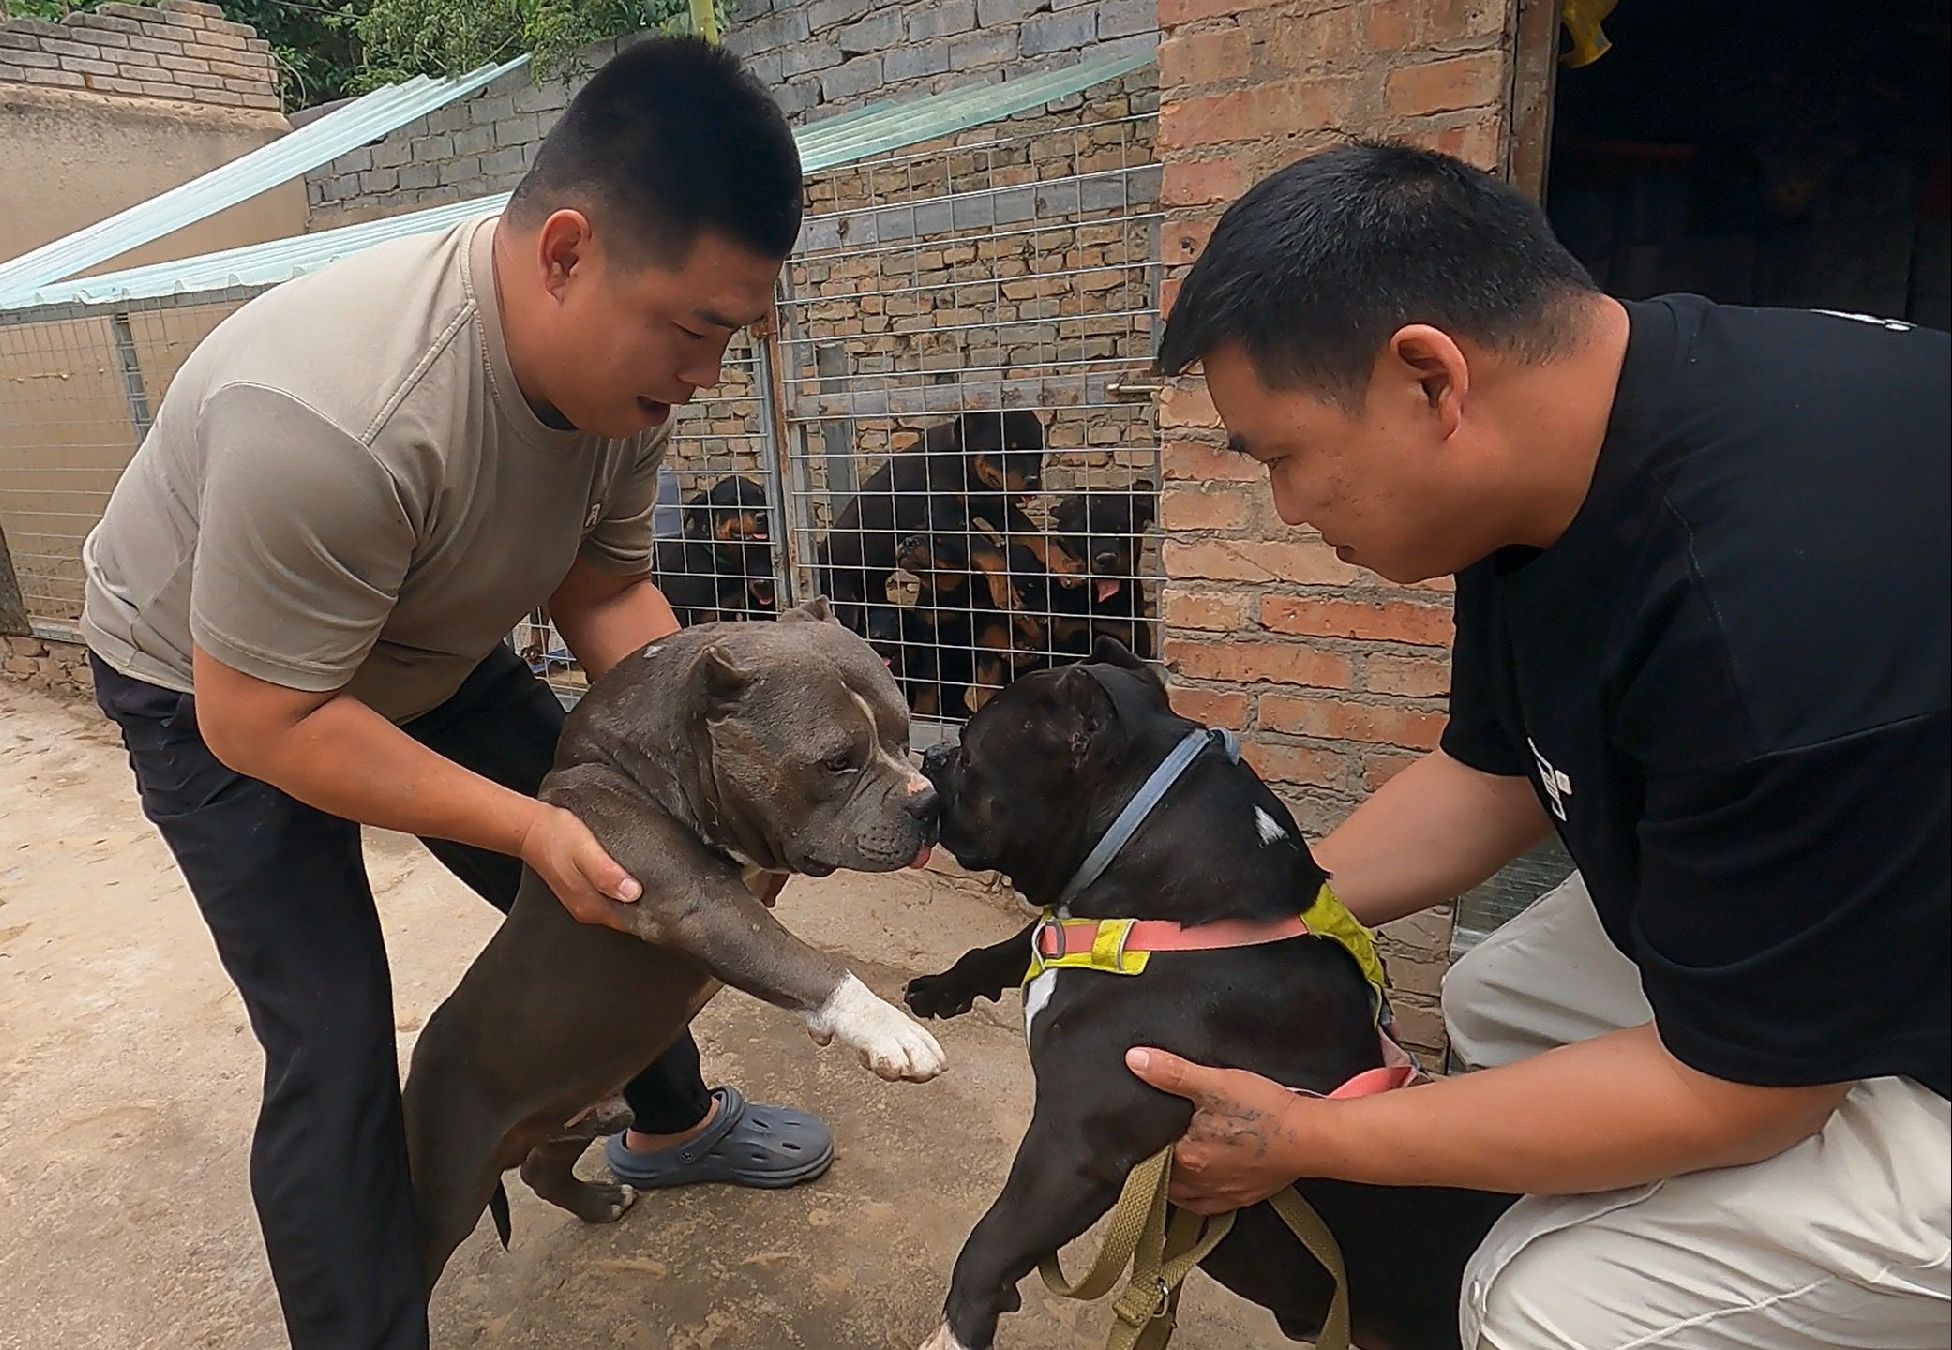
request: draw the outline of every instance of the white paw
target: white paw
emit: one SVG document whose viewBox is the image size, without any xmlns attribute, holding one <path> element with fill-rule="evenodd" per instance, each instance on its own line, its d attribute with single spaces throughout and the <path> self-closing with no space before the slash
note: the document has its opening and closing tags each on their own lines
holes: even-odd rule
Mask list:
<svg viewBox="0 0 1952 1350">
<path fill-rule="evenodd" d="M 822 1046 L 837 1038 L 856 1052 L 864 1065 L 884 1080 L 926 1082 L 942 1072 L 947 1061 L 937 1041 L 928 1031 L 867 988 L 858 978 L 849 973 L 826 1002 L 807 1017 L 808 1033 Z"/>
<path fill-rule="evenodd" d="M 641 1192 L 626 1184 L 619 1184 L 620 1195 L 613 1205 L 612 1221 L 619 1219 L 624 1215 L 641 1196 Z"/>
<path fill-rule="evenodd" d="M 931 1336 L 920 1346 L 918 1350 L 970 1350 L 958 1340 L 945 1320 Z"/>
</svg>

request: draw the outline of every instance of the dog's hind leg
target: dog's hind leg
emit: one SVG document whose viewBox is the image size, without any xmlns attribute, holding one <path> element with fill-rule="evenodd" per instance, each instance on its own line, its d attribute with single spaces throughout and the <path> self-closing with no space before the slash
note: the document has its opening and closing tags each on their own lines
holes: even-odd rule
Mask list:
<svg viewBox="0 0 1952 1350">
<path fill-rule="evenodd" d="M 629 1185 L 585 1181 L 575 1176 L 574 1167 L 592 1140 L 629 1128 L 635 1115 L 619 1096 L 596 1104 L 568 1123 L 561 1134 L 534 1147 L 522 1161 L 520 1173 L 524 1182 L 540 1197 L 591 1223 L 615 1222 L 634 1202 L 639 1194 Z"/>
<path fill-rule="evenodd" d="M 989 1350 L 999 1317 L 1022 1306 L 1017 1286 L 1040 1262 L 1080 1235 L 1114 1206 L 1129 1170 L 1146 1156 L 1125 1157 L 1093 1150 L 1083 1119 L 1051 1111 L 1040 1104 L 1022 1141 L 1002 1192 L 973 1230 L 956 1261 L 945 1309 L 945 1326 L 962 1350 Z M 939 1329 L 930 1346 L 944 1344 Z"/>
<path fill-rule="evenodd" d="M 405 1100 L 410 1164 L 416 1213 L 420 1230 L 425 1284 L 431 1291 L 454 1250 L 472 1233 L 499 1185 L 502 1172 L 514 1159 L 503 1157 L 509 1145 L 492 1113 L 446 1097 L 434 1104 L 427 1093 L 415 1091 L 411 1078 Z"/>
<path fill-rule="evenodd" d="M 588 1223 L 609 1223 L 621 1218 L 639 1195 L 631 1186 L 617 1183 L 586 1181 L 574 1175 L 574 1166 L 591 1142 L 591 1135 L 580 1133 L 555 1137 L 533 1148 L 520 1165 L 521 1178 L 539 1197 L 572 1213 Z"/>
</svg>

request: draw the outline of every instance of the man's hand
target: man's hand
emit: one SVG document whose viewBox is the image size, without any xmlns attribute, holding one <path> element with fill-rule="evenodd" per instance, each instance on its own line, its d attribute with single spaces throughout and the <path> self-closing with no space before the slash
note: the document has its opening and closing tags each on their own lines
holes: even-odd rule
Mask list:
<svg viewBox="0 0 1952 1350">
<path fill-rule="evenodd" d="M 1294 1115 L 1313 1104 L 1268 1079 L 1243 1071 L 1208 1068 L 1155 1049 L 1134 1048 L 1125 1055 L 1128 1068 L 1150 1085 L 1193 1102 L 1196 1113 L 1175 1149 L 1169 1200 L 1199 1215 L 1229 1212 L 1263 1201 L 1291 1184 L 1299 1174 L 1291 1160 L 1298 1154 Z"/>
<path fill-rule="evenodd" d="M 580 922 L 600 924 L 629 932 L 617 902 L 634 903 L 641 895 L 641 885 L 610 857 L 586 826 L 568 810 L 544 804 L 520 839 L 519 856 L 549 886 L 568 912 Z"/>
</svg>

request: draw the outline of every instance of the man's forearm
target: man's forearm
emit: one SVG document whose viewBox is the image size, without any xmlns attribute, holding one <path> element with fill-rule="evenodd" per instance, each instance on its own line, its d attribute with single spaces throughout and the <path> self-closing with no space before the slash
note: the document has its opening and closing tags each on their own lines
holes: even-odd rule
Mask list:
<svg viewBox="0 0 1952 1350">
<path fill-rule="evenodd" d="M 1532 1194 L 1567 1194 L 1605 1191 L 1710 1168 L 1761 1162 L 1820 1129 L 1848 1087 L 1761 1088 L 1725 1082 L 1693 1071 L 1669 1056 L 1651 1025 L 1599 1037 L 1500 1068 L 1460 1075 L 1433 1084 L 1346 1102 L 1297 1101 L 1278 1145 L 1292 1173 L 1384 1185 L 1427 1185 Z"/>
<path fill-rule="evenodd" d="M 492 782 L 425 747 L 369 707 L 350 696 L 333 697 L 291 725 L 246 745 L 213 747 L 231 768 L 259 779 L 328 814 L 400 833 L 445 839 L 518 856 L 523 838 L 545 807 L 536 800 Z"/>
<path fill-rule="evenodd" d="M 677 631 L 680 626 L 668 602 L 648 576 L 635 580 L 608 595 L 589 594 L 561 595 L 551 606 L 551 619 L 590 680 L 594 681 L 627 656 L 652 641 Z"/>
<path fill-rule="evenodd" d="M 1394 777 L 1314 847 L 1316 859 L 1331 875 L 1336 893 L 1362 922 L 1374 926 L 1407 916 L 1464 893 L 1543 838 L 1550 825 L 1527 780 L 1486 775 L 1435 750 Z"/>
</svg>

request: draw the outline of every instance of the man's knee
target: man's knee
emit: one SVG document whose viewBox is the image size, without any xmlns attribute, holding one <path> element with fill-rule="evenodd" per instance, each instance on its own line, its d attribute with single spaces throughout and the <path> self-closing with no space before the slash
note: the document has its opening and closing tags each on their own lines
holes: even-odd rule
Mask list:
<svg viewBox="0 0 1952 1350">
<path fill-rule="evenodd" d="M 397 1029 L 390 978 L 382 952 L 370 960 L 345 960 L 316 970 L 290 972 L 290 979 L 238 981 L 252 1024 L 266 1057 L 266 1101 L 314 1091 L 389 1084 L 397 1091 L 398 1068 Z"/>
<path fill-rule="evenodd" d="M 1657 1244 L 1644 1242 L 1630 1231 L 1631 1204 L 1565 1225 L 1557 1207 L 1581 1203 L 1572 1200 L 1525 1200 L 1505 1218 L 1467 1268 L 1462 1292 L 1461 1325 L 1466 1345 L 1481 1350 L 1562 1350 L 1569 1346 L 1595 1348 L 1628 1344 L 1664 1328 L 1674 1328 L 1712 1306 L 1713 1300 L 1701 1296 Z M 1722 1341 L 1704 1340 L 1701 1345 L 1722 1348 Z"/>
<path fill-rule="evenodd" d="M 1554 1245 L 1549 1237 L 1535 1242 L 1508 1259 L 1495 1273 L 1480 1269 L 1481 1262 L 1475 1262 L 1466 1276 L 1462 1314 L 1466 1335 L 1475 1327 L 1475 1339 L 1466 1343 L 1478 1350 L 1563 1350 L 1565 1346 L 1589 1344 L 1571 1336 L 1573 1328 L 1566 1325 L 1565 1310 L 1557 1305 L 1566 1293 L 1564 1264 L 1553 1261 Z"/>
<path fill-rule="evenodd" d="M 1494 1067 L 1624 1027 L 1642 1024 L 1652 1018 L 1634 968 L 1606 936 L 1580 874 L 1575 872 L 1451 966 L 1443 984 L 1443 1010 L 1453 1049 L 1471 1067 Z"/>
<path fill-rule="evenodd" d="M 1547 1048 L 1527 1025 L 1525 1002 L 1526 967 L 1533 964 L 1521 935 L 1510 923 L 1490 934 L 1448 968 L 1441 985 L 1441 1007 L 1451 1048 L 1462 1062 L 1474 1068 L 1493 1067 Z"/>
</svg>

